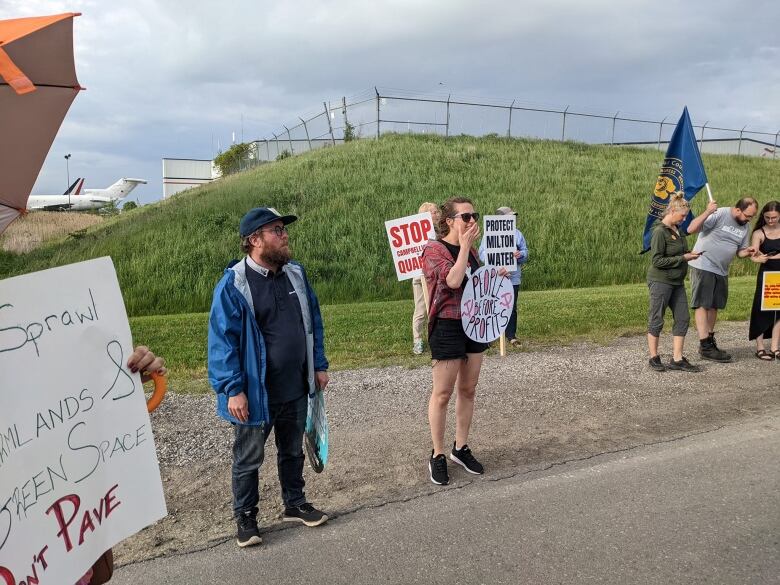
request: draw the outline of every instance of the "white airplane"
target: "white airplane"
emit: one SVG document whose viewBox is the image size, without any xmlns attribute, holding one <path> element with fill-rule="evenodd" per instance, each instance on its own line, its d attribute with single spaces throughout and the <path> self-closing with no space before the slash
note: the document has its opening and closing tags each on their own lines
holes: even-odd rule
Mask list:
<svg viewBox="0 0 780 585">
<path fill-rule="evenodd" d="M 139 184 L 146 184 L 147 180 L 131 178 L 122 178 L 106 189 L 86 189 L 81 192 L 84 179 L 78 179 L 63 195 L 30 195 L 27 206 L 30 211 L 40 210 L 53 211 L 75 211 L 96 210 L 126 198 L 133 189 Z"/>
</svg>

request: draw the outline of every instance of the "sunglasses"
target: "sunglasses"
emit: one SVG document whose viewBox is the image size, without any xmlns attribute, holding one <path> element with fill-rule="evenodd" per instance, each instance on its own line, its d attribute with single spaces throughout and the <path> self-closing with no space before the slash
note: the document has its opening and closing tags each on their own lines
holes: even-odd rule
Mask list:
<svg viewBox="0 0 780 585">
<path fill-rule="evenodd" d="M 452 216 L 453 219 L 460 217 L 465 223 L 469 223 L 473 219 L 474 221 L 478 221 L 480 216 L 479 212 L 474 212 L 470 213 L 466 212 L 464 213 L 459 213 Z"/>
</svg>

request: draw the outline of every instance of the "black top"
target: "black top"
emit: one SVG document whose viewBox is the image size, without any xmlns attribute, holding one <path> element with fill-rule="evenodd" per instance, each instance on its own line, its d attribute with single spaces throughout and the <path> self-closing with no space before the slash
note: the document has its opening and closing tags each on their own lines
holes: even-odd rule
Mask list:
<svg viewBox="0 0 780 585">
<path fill-rule="evenodd" d="M 284 271 L 260 273 L 247 263 L 246 275 L 253 301 L 256 321 L 265 341 L 266 351 L 266 376 L 265 383 L 270 403 L 286 402 L 300 398 L 307 391 L 306 360 L 306 339 L 300 303 L 296 292 Z"/>
<path fill-rule="evenodd" d="M 461 288 L 465 286 L 468 280 L 468 277 L 480 268 L 479 262 L 472 253 L 469 253 L 469 265 L 470 271 L 467 269 Z M 450 252 L 454 261 L 457 261 L 461 247 L 458 245 L 454 245 L 443 240 L 439 240 Z"/>
</svg>

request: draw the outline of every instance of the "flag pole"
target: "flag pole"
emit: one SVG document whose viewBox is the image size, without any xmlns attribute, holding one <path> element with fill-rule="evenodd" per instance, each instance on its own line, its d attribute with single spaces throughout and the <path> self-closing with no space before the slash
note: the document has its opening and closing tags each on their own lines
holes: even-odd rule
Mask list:
<svg viewBox="0 0 780 585">
<path fill-rule="evenodd" d="M 712 202 L 713 200 L 713 198 L 711 190 L 708 181 L 705 185 L 708 195 L 709 201 Z"/>
</svg>

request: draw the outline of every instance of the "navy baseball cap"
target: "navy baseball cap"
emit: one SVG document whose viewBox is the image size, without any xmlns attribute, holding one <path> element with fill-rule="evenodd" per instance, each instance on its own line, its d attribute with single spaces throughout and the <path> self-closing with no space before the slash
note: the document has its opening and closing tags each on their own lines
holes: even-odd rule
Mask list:
<svg viewBox="0 0 780 585">
<path fill-rule="evenodd" d="M 242 237 L 246 237 L 251 235 L 263 226 L 274 221 L 281 220 L 285 226 L 297 220 L 297 216 L 291 215 L 281 215 L 276 209 L 268 207 L 259 207 L 251 210 L 242 218 L 239 227 L 239 232 Z"/>
</svg>

